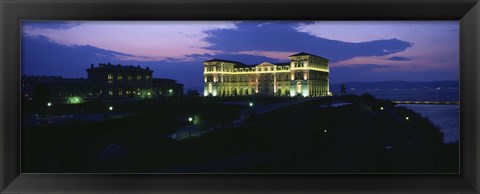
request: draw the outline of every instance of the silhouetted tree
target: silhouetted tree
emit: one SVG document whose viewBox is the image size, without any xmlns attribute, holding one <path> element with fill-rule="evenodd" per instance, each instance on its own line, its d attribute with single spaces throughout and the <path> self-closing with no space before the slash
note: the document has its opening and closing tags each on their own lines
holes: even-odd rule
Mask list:
<svg viewBox="0 0 480 194">
<path fill-rule="evenodd" d="M 194 97 L 196 97 L 200 96 L 199 92 L 196 90 L 188 90 L 186 94 L 186 95 L 188 98 L 190 102 L 192 102 Z"/>
<path fill-rule="evenodd" d="M 36 107 L 41 107 L 46 106 L 46 104 L 49 100 L 50 98 L 48 90 L 46 86 L 42 84 L 40 84 L 36 86 L 33 92 L 33 97 L 34 103 Z"/>
<path fill-rule="evenodd" d="M 196 90 L 188 90 L 187 92 L 187 96 L 194 97 L 199 96 L 200 95 L 198 91 Z"/>
<path fill-rule="evenodd" d="M 340 86 L 341 90 L 341 95 L 347 94 L 346 93 L 346 88 L 344 83 L 343 82 Z"/>
</svg>

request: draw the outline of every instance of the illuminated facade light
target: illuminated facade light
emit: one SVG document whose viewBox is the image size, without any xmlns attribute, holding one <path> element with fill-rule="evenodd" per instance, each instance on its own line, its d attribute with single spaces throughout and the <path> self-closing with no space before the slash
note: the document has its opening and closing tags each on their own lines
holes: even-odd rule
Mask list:
<svg viewBox="0 0 480 194">
<path fill-rule="evenodd" d="M 327 130 L 323 130 L 324 133 L 327 133 Z"/>
<path fill-rule="evenodd" d="M 204 96 L 246 96 L 258 94 L 262 95 L 285 96 L 330 96 L 329 85 L 329 74 L 328 59 L 303 52 L 289 56 L 290 63 L 272 63 L 266 62 L 256 65 L 249 65 L 239 62 L 220 59 L 213 59 L 204 62 Z"/>
<path fill-rule="evenodd" d="M 382 107 L 380 107 L 380 110 L 384 110 L 384 108 Z"/>
<path fill-rule="evenodd" d="M 52 106 L 52 104 L 53 103 L 49 102 L 47 104 L 48 107 Z"/>
<path fill-rule="evenodd" d="M 251 101 L 249 104 L 250 107 L 253 107 L 253 103 Z"/>
<path fill-rule="evenodd" d="M 192 116 L 191 118 L 190 116 L 188 119 L 189 122 L 192 122 L 193 120 Z"/>
<path fill-rule="evenodd" d="M 109 106 L 109 110 L 112 111 L 113 110 L 113 106 Z"/>
<path fill-rule="evenodd" d="M 405 117 L 405 120 L 409 120 L 409 117 Z"/>
</svg>

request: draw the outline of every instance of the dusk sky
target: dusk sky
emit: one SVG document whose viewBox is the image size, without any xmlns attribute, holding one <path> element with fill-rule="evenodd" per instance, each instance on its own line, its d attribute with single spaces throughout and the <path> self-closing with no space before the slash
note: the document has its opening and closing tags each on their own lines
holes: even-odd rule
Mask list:
<svg viewBox="0 0 480 194">
<path fill-rule="evenodd" d="M 380 22 L 362 21 L 195 21 L 87 21 L 71 22 L 51 21 L 47 22 L 35 21 L 22 22 L 22 73 L 28 75 L 53 75 L 71 78 L 87 77 L 86 69 L 92 64 L 107 63 L 148 67 L 154 71 L 153 77 L 169 78 L 185 84 L 185 88 L 203 86 L 203 61 L 215 58 L 239 61 L 248 64 L 259 64 L 263 62 L 289 62 L 288 55 L 300 52 L 306 52 L 330 59 L 330 83 L 340 83 L 354 81 L 389 81 L 393 80 L 418 81 L 459 80 L 459 21 L 384 21 Z"/>
</svg>

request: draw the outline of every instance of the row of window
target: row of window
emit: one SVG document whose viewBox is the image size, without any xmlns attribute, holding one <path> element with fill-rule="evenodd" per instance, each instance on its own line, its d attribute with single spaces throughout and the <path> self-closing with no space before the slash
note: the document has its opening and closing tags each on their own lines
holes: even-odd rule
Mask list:
<svg viewBox="0 0 480 194">
<path fill-rule="evenodd" d="M 107 77 L 108 83 L 113 83 L 114 76 L 112 74 L 108 74 Z M 121 74 L 117 75 L 117 80 L 121 81 L 122 79 L 123 81 L 123 76 L 124 75 Z M 127 75 L 127 80 L 132 80 L 133 76 L 131 75 Z M 141 80 L 142 79 L 142 75 L 137 75 L 136 78 L 137 80 Z M 147 75 L 143 78 L 145 78 L 145 80 L 149 80 L 151 76 Z"/>
<path fill-rule="evenodd" d="M 268 68 L 260 67 L 261 68 L 252 67 L 251 69 L 249 68 L 235 68 L 234 67 L 233 72 L 254 72 L 258 70 L 259 71 L 271 71 L 276 70 L 272 67 L 273 68 L 267 67 Z M 288 70 L 289 70 L 289 66 L 277 66 L 276 69 L 277 71 Z M 214 68 L 211 66 L 207 66 L 205 70 L 206 72 L 210 72 L 214 71 Z M 224 69 L 223 71 L 225 71 Z M 228 70 L 227 71 L 228 73 Z"/>
<path fill-rule="evenodd" d="M 253 94 L 257 93 L 255 87 L 250 87 L 252 88 L 246 87 L 242 88 L 244 89 L 231 89 L 231 91 L 225 88 L 220 88 L 219 91 L 219 95 L 230 95 L 228 94 L 237 95 L 244 95 Z M 259 86 L 258 88 L 258 92 L 261 93 L 268 93 L 280 95 L 288 95 L 290 91 L 287 86 L 283 91 L 282 88 L 279 84 L 276 89 L 276 94 L 273 86 L 269 87 L 263 87 Z"/>
<path fill-rule="evenodd" d="M 327 62 L 319 60 L 313 60 L 312 62 L 313 66 L 312 64 L 313 67 L 325 69 L 328 68 L 327 63 Z"/>
<path fill-rule="evenodd" d="M 223 77 L 223 82 L 242 82 L 257 81 L 257 79 L 256 75 L 247 75 L 243 76 L 227 76 Z M 307 78 L 303 72 L 296 72 L 294 75 L 294 79 L 318 79 L 325 78 L 329 75 L 325 75 L 325 73 L 321 72 L 310 72 Z M 263 75 L 259 75 L 258 77 L 258 81 L 274 81 L 274 76 L 273 74 L 265 74 Z M 290 74 L 278 74 L 276 75 L 276 80 L 279 81 L 288 81 L 289 79 Z M 214 82 L 214 78 L 213 75 L 207 75 L 205 81 L 208 82 Z M 221 81 L 221 78 L 219 78 L 219 81 Z"/>
<path fill-rule="evenodd" d="M 223 82 L 233 82 L 231 81 L 239 82 L 243 82 L 256 81 L 257 79 L 256 75 L 246 75 L 244 76 L 227 76 L 223 77 Z M 274 76 L 273 74 L 266 74 L 264 75 L 260 75 L 258 78 L 259 81 L 274 81 Z M 285 81 L 289 80 L 289 74 L 278 74 L 276 75 L 276 80 L 281 81 Z M 205 79 L 206 82 L 214 82 L 214 78 L 213 75 L 207 75 Z M 221 78 L 218 79 L 221 81 Z"/>
<path fill-rule="evenodd" d="M 131 95 L 144 96 L 150 96 L 155 94 L 156 93 L 160 94 L 158 95 L 163 95 L 163 91 L 152 92 L 148 91 L 126 91 L 118 90 L 117 93 L 117 95 L 121 96 L 123 95 L 127 95 L 127 96 Z M 166 91 L 168 95 L 173 95 L 173 89 L 170 89 Z M 114 95 L 114 91 L 113 90 L 109 90 L 108 94 L 111 96 Z"/>
<path fill-rule="evenodd" d="M 69 91 L 71 92 L 64 91 L 62 92 L 58 91 L 57 94 L 58 97 L 64 97 L 81 96 L 85 96 L 83 95 L 89 96 L 93 96 L 94 94 L 98 96 L 99 96 L 103 94 L 103 90 L 97 90 L 99 91 L 91 92 L 86 92 L 86 93 L 79 91 L 73 91 L 75 92 Z M 139 90 L 137 91 L 131 90 L 133 91 L 128 90 L 124 92 L 123 90 L 119 89 L 117 92 L 118 95 L 121 96 L 125 94 L 126 95 L 134 94 L 139 95 L 153 95 L 153 93 L 148 91 L 144 91 L 142 94 L 142 91 L 139 91 L 140 89 L 136 89 Z M 172 89 L 168 89 L 166 93 L 170 95 L 174 93 L 174 90 Z M 109 90 L 108 93 L 108 95 L 114 95 L 114 91 L 113 90 Z M 158 91 L 158 94 L 161 95 L 163 94 L 163 91 L 159 90 L 161 91 Z"/>
<path fill-rule="evenodd" d="M 304 67 L 304 62 L 302 61 L 298 61 L 300 62 L 294 62 L 294 67 Z"/>
</svg>

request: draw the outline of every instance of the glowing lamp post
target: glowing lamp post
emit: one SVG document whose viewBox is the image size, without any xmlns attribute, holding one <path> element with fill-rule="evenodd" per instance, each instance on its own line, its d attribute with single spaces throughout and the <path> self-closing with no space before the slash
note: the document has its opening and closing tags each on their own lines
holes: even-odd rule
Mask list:
<svg viewBox="0 0 480 194">
<path fill-rule="evenodd" d="M 250 102 L 249 105 L 251 107 L 253 107 L 254 104 L 252 103 L 254 102 Z"/>
<path fill-rule="evenodd" d="M 194 121 L 193 120 L 193 117 L 189 117 L 188 120 L 190 122 Z"/>
<path fill-rule="evenodd" d="M 405 116 L 405 120 L 409 120 L 409 119 L 408 115 L 406 118 Z"/>
<path fill-rule="evenodd" d="M 380 107 L 380 110 L 384 110 L 384 108 L 382 107 Z"/>
<path fill-rule="evenodd" d="M 113 106 L 109 106 L 108 110 L 109 108 L 109 111 L 111 111 L 113 110 Z"/>
<path fill-rule="evenodd" d="M 51 101 L 50 103 L 49 101 L 47 104 L 48 107 L 51 107 L 52 105 Z"/>
</svg>

